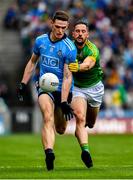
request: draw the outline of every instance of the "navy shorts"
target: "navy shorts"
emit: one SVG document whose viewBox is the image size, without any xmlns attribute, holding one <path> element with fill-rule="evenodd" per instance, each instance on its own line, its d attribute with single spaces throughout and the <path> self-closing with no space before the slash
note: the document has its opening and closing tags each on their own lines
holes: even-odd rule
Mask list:
<svg viewBox="0 0 133 180">
<path fill-rule="evenodd" d="M 39 93 L 38 96 L 38 97 L 42 94 L 48 94 L 51 98 L 56 106 L 60 106 L 61 102 L 61 92 L 60 91 L 48 92 L 43 92 L 43 91 Z M 72 99 L 72 92 L 70 92 L 67 100 L 68 103 L 71 103 Z"/>
</svg>

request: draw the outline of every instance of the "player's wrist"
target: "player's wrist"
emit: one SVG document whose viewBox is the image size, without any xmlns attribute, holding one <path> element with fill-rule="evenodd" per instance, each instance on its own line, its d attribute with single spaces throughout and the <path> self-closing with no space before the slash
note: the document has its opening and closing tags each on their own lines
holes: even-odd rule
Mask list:
<svg viewBox="0 0 133 180">
<path fill-rule="evenodd" d="M 21 81 L 18 85 L 17 92 L 17 94 L 19 101 L 24 101 L 24 97 L 26 92 L 26 84 L 22 82 Z"/>
<path fill-rule="evenodd" d="M 78 73 L 80 70 L 80 64 L 78 64 Z"/>
<path fill-rule="evenodd" d="M 70 106 L 69 105 L 67 101 L 63 101 L 62 103 L 61 101 L 61 107 L 64 112 L 66 109 L 66 107 Z"/>
<path fill-rule="evenodd" d="M 19 84 L 19 89 L 22 90 L 26 89 L 26 84 L 22 82 Z"/>
<path fill-rule="evenodd" d="M 62 111 L 65 116 L 66 120 L 71 120 L 69 119 L 73 118 L 73 110 L 70 105 L 70 103 L 69 105 L 67 101 L 63 101 L 62 103 L 61 101 L 61 107 Z"/>
<path fill-rule="evenodd" d="M 62 100 L 61 105 L 68 104 L 68 102 L 67 101 L 63 101 Z"/>
</svg>

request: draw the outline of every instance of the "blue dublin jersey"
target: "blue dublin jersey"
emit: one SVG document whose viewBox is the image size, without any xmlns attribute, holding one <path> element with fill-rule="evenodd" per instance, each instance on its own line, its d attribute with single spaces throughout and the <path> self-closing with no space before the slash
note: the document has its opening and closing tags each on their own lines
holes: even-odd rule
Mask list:
<svg viewBox="0 0 133 180">
<path fill-rule="evenodd" d="M 38 55 L 40 57 L 39 64 L 40 73 L 39 76 L 41 76 L 45 73 L 50 72 L 56 74 L 59 79 L 59 84 L 58 91 L 61 91 L 62 83 L 63 80 L 64 64 L 68 64 L 76 61 L 77 50 L 73 42 L 65 35 L 61 40 L 54 42 L 50 40 L 49 34 L 44 34 L 36 38 L 35 43 L 33 49 L 34 54 Z"/>
</svg>

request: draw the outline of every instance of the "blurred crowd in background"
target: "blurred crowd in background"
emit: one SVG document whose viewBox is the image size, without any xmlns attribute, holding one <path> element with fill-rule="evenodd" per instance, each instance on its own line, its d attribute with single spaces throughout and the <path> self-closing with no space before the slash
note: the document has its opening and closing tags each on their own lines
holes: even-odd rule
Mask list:
<svg viewBox="0 0 133 180">
<path fill-rule="evenodd" d="M 90 35 L 89 39 L 96 44 L 100 51 L 101 57 L 101 65 L 103 69 L 104 73 L 105 94 L 103 103 L 101 109 L 105 110 L 106 109 L 126 109 L 131 110 L 133 107 L 133 0 L 16 0 L 9 8 L 4 18 L 4 27 L 8 29 L 13 29 L 19 31 L 24 55 L 24 60 L 26 65 L 27 58 L 31 56 L 30 55 L 35 38 L 39 35 L 48 32 L 50 29 L 50 18 L 56 10 L 60 9 L 64 10 L 68 12 L 70 16 L 70 25 L 67 33 L 70 37 L 71 35 L 73 24 L 76 20 L 80 18 L 84 18 L 88 20 L 89 26 Z M 6 87 L 0 86 L 0 91 Z"/>
</svg>

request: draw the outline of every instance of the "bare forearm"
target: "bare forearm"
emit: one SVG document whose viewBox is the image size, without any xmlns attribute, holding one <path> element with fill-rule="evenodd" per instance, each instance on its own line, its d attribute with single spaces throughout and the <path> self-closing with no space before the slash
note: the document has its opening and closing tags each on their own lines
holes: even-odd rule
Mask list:
<svg viewBox="0 0 133 180">
<path fill-rule="evenodd" d="M 79 62 L 74 63 L 70 63 L 68 66 L 70 71 L 72 72 L 76 72 L 80 71 L 83 72 L 88 70 L 92 68 L 95 64 L 95 59 L 92 59 L 88 57 L 80 64 L 77 63 Z"/>
<path fill-rule="evenodd" d="M 62 102 L 67 101 L 67 100 L 71 86 L 72 82 L 72 79 L 70 78 L 68 79 L 64 79 L 62 86 L 62 99 L 61 100 Z"/>
<path fill-rule="evenodd" d="M 82 71 L 86 71 L 90 69 L 90 64 L 88 63 L 83 63 L 79 65 L 79 71 L 84 72 Z"/>
<path fill-rule="evenodd" d="M 24 82 L 22 83 L 27 84 L 29 81 L 32 75 L 34 68 L 39 56 L 38 56 L 33 53 L 25 68 L 23 77 L 21 82 Z"/>
<path fill-rule="evenodd" d="M 88 70 L 92 68 L 95 64 L 95 61 L 88 58 L 86 58 L 83 63 L 79 65 L 79 71 L 83 72 Z"/>
<path fill-rule="evenodd" d="M 62 95 L 61 100 L 62 102 L 67 101 L 67 100 L 71 86 L 72 82 L 72 74 L 69 70 L 68 67 L 69 66 L 65 64 L 64 69 L 64 75 L 62 87 Z"/>
<path fill-rule="evenodd" d="M 35 64 L 30 61 L 29 61 L 25 68 L 23 77 L 21 82 L 24 82 L 22 83 L 27 84 L 29 81 L 32 75 L 34 68 Z"/>
</svg>

